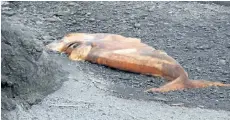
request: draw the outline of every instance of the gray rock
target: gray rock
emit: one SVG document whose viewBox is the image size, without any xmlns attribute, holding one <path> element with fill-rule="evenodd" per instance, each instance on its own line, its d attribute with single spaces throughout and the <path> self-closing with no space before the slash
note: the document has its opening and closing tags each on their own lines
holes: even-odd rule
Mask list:
<svg viewBox="0 0 230 120">
<path fill-rule="evenodd" d="M 220 61 L 219 59 L 219 63 L 223 65 L 226 65 L 226 60 L 221 59 Z"/>
<path fill-rule="evenodd" d="M 77 6 L 78 4 L 74 2 L 68 2 L 67 5 L 70 6 Z"/>
<path fill-rule="evenodd" d="M 12 16 L 16 14 L 16 12 L 12 11 L 3 11 L 2 14 L 4 14 L 8 16 Z"/>
<path fill-rule="evenodd" d="M 204 50 L 207 49 L 211 49 L 212 46 L 208 44 L 204 44 L 204 45 L 197 46 L 196 49 Z"/>
<path fill-rule="evenodd" d="M 86 13 L 87 17 L 88 16 L 92 14 L 89 12 Z"/>
<path fill-rule="evenodd" d="M 89 22 L 94 22 L 95 20 L 95 18 L 89 18 Z"/>
<path fill-rule="evenodd" d="M 139 28 L 141 27 L 141 24 L 137 23 L 136 24 L 135 22 L 134 27 Z"/>
<path fill-rule="evenodd" d="M 230 43 L 227 43 L 226 45 L 227 46 L 225 47 L 230 49 Z"/>
<path fill-rule="evenodd" d="M 45 96 L 59 88 L 64 80 L 65 75 L 63 74 L 66 72 L 61 72 L 60 66 L 59 66 L 53 61 L 49 57 L 45 51 L 43 51 L 43 47 L 41 43 L 36 40 L 37 34 L 28 28 L 23 26 L 19 25 L 10 24 L 3 19 L 1 33 L 2 33 L 1 40 L 2 45 L 1 50 L 4 51 L 1 56 L 2 58 L 1 64 L 2 70 L 1 76 L 3 76 L 1 81 L 2 87 L 1 91 L 2 93 L 2 105 L 1 109 L 5 111 L 9 111 L 15 109 L 17 103 L 23 104 L 23 106 L 27 108 L 36 103 L 40 101 Z"/>
<path fill-rule="evenodd" d="M 59 18 L 55 17 L 50 17 L 52 18 L 46 18 L 46 21 L 52 22 L 56 22 L 59 21 Z"/>
<path fill-rule="evenodd" d="M 36 24 L 39 25 L 43 24 L 43 22 L 41 21 L 36 21 Z"/>
</svg>

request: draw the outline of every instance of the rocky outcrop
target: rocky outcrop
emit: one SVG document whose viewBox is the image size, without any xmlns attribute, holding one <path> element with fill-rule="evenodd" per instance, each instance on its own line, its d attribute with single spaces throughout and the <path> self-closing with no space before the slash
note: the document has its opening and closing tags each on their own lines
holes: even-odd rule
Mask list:
<svg viewBox="0 0 230 120">
<path fill-rule="evenodd" d="M 4 118 L 4 113 L 11 110 L 15 109 L 17 105 L 21 105 L 24 108 L 28 108 L 32 105 L 37 103 L 42 100 L 45 96 L 59 88 L 64 80 L 65 74 L 60 68 L 53 60 L 49 58 L 48 54 L 45 52 L 42 44 L 35 38 L 39 35 L 35 31 L 18 24 L 9 23 L 5 20 L 2 20 L 1 26 L 2 24 L 1 34 L 2 32 L 1 41 L 1 52 L 2 50 L 1 57 L 2 57 L 1 62 L 1 71 L 2 69 L 1 76 L 2 76 L 1 83 L 2 103 L 1 101 L 2 107 L 1 106 L 2 114 L 2 118 Z"/>
</svg>

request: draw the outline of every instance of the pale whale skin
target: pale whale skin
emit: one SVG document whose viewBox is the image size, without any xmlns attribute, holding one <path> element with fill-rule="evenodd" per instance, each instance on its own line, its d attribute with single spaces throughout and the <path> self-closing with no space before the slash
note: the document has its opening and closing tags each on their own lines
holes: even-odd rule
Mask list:
<svg viewBox="0 0 230 120">
<path fill-rule="evenodd" d="M 48 48 L 55 51 L 62 52 L 68 54 L 70 60 L 83 60 L 103 65 L 121 70 L 133 72 L 143 74 L 155 76 L 159 76 L 164 78 L 169 82 L 164 85 L 158 88 L 152 88 L 146 91 L 149 92 L 165 92 L 177 90 L 182 90 L 188 88 L 203 88 L 211 86 L 226 86 L 230 87 L 230 84 L 224 84 L 220 82 L 215 82 L 204 80 L 189 80 L 187 72 L 183 68 L 176 60 L 169 56 L 163 51 L 154 49 L 154 48 L 146 44 L 142 43 L 140 39 L 121 36 L 122 35 L 110 34 L 98 33 L 94 34 L 82 33 L 71 33 L 65 36 L 64 36 L 62 40 L 51 43 L 47 45 L 47 49 Z"/>
</svg>

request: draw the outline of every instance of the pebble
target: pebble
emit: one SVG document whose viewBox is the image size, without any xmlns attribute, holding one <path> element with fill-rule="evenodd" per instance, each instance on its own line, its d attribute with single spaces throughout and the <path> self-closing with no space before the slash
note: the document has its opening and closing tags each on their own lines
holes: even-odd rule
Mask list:
<svg viewBox="0 0 230 120">
<path fill-rule="evenodd" d="M 130 11 L 125 11 L 124 14 L 130 14 Z"/>
<path fill-rule="evenodd" d="M 68 2 L 67 5 L 70 6 L 76 6 L 76 3 L 74 2 Z"/>
<path fill-rule="evenodd" d="M 201 72 L 201 69 L 198 67 L 196 67 L 196 71 L 199 72 Z"/>
<path fill-rule="evenodd" d="M 88 16 L 92 14 L 89 12 L 85 14 Z"/>
<path fill-rule="evenodd" d="M 171 104 L 171 106 L 183 106 L 185 104 L 183 103 L 175 103 Z"/>
<path fill-rule="evenodd" d="M 46 18 L 46 21 L 52 22 L 56 22 L 59 21 L 58 18 L 53 17 L 51 18 Z"/>
<path fill-rule="evenodd" d="M 95 18 L 89 18 L 89 22 L 94 22 L 95 20 Z"/>
<path fill-rule="evenodd" d="M 66 16 L 71 12 L 67 11 L 60 11 L 54 14 L 56 16 Z M 73 12 L 72 14 L 74 14 Z"/>
<path fill-rule="evenodd" d="M 147 11 L 152 12 L 153 12 L 155 8 L 155 6 L 153 6 Z"/>
<path fill-rule="evenodd" d="M 223 71 L 225 70 L 221 71 L 222 75 L 226 75 L 230 73 L 227 71 Z"/>
<path fill-rule="evenodd" d="M 8 11 L 12 9 L 13 8 L 7 7 L 2 7 L 2 11 Z"/>
<path fill-rule="evenodd" d="M 169 101 L 167 99 L 160 97 L 154 97 L 153 100 L 166 102 Z"/>
<path fill-rule="evenodd" d="M 223 65 L 226 65 L 226 60 L 221 59 L 220 61 L 219 59 L 219 63 Z"/>
<path fill-rule="evenodd" d="M 229 43 L 225 45 L 227 46 L 226 47 L 230 49 L 230 43 Z"/>
<path fill-rule="evenodd" d="M 136 24 L 135 22 L 134 27 L 139 28 L 140 28 L 141 24 L 137 23 Z"/>
<path fill-rule="evenodd" d="M 148 14 L 144 14 L 140 16 L 140 18 L 144 18 L 148 16 Z"/>
<path fill-rule="evenodd" d="M 85 20 L 85 18 L 80 18 L 78 19 L 80 22 Z"/>
<path fill-rule="evenodd" d="M 204 108 L 204 106 L 200 105 L 197 107 Z"/>
<path fill-rule="evenodd" d="M 43 37 L 44 41 L 47 41 L 54 40 L 51 36 L 45 35 Z"/>
<path fill-rule="evenodd" d="M 203 50 L 208 49 L 212 48 L 211 47 L 210 45 L 206 44 L 204 45 L 198 46 L 195 48 Z"/>
<path fill-rule="evenodd" d="M 81 27 L 76 27 L 75 30 L 81 30 Z"/>
<path fill-rule="evenodd" d="M 36 21 L 36 24 L 39 25 L 43 24 L 43 22 L 41 21 Z"/>
<path fill-rule="evenodd" d="M 8 16 L 12 16 L 16 14 L 15 12 L 11 11 L 5 11 L 1 13 L 4 14 Z"/>
<path fill-rule="evenodd" d="M 225 95 L 222 94 L 218 97 L 222 98 L 225 98 Z"/>
</svg>

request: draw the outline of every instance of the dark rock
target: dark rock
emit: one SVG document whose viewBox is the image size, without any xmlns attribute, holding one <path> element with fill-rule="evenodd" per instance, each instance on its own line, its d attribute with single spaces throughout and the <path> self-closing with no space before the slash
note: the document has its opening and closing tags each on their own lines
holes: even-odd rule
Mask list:
<svg viewBox="0 0 230 120">
<path fill-rule="evenodd" d="M 23 106 L 27 108 L 34 104 L 39 102 L 43 98 L 50 93 L 58 89 L 61 85 L 64 80 L 65 76 L 63 71 L 61 71 L 61 67 L 56 64 L 48 55 L 44 50 L 43 52 L 43 47 L 41 43 L 36 40 L 37 33 L 33 31 L 26 27 L 20 25 L 8 24 L 3 18 L 1 26 L 2 24 L 1 34 L 2 32 L 1 41 L 2 46 L 0 50 L 4 51 L 1 56 L 2 58 L 1 62 L 2 66 L 1 67 L 2 71 L 1 76 L 2 76 L 1 85 L 2 100 L 1 102 L 2 106 L 1 109 L 5 111 L 9 111 L 15 109 L 17 101 L 24 105 Z"/>
</svg>

